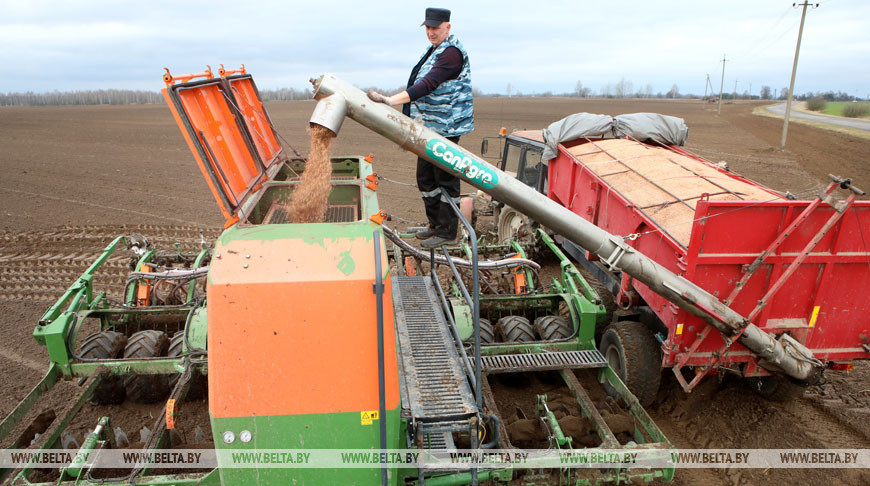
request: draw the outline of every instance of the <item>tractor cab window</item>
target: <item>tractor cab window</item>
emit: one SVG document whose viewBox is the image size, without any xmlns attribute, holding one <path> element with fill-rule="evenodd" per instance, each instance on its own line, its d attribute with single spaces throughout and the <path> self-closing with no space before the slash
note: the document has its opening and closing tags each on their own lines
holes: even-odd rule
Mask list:
<svg viewBox="0 0 870 486">
<path fill-rule="evenodd" d="M 517 177 L 522 153 L 522 146 L 507 143 L 505 153 L 503 170 Z"/>
<path fill-rule="evenodd" d="M 538 191 L 546 195 L 548 194 L 548 165 L 545 163 L 541 163 L 541 180 L 539 184 Z"/>
<path fill-rule="evenodd" d="M 536 147 L 526 146 L 524 162 L 521 176 L 518 176 L 524 183 L 532 187 L 537 188 L 543 165 L 541 161 L 542 157 L 542 150 Z"/>
</svg>

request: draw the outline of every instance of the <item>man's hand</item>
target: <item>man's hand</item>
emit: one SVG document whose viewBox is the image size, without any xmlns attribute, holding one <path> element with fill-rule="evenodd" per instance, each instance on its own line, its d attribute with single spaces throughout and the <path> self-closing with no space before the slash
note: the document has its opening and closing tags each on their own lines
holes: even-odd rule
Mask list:
<svg viewBox="0 0 870 486">
<path fill-rule="evenodd" d="M 367 93 L 368 98 L 375 102 L 382 103 L 392 106 L 392 102 L 391 97 L 388 97 L 381 94 L 372 89 L 370 89 Z"/>
</svg>

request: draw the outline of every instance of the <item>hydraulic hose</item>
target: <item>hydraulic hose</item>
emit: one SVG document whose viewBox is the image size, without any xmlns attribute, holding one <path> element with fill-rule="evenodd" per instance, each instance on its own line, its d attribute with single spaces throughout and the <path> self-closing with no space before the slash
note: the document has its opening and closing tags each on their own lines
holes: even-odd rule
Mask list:
<svg viewBox="0 0 870 486">
<path fill-rule="evenodd" d="M 480 446 L 481 449 L 490 449 L 495 448 L 499 441 L 500 436 L 500 432 L 501 422 L 496 414 L 486 414 L 487 419 L 491 422 L 490 427 L 491 432 L 492 430 L 493 437 L 490 441 L 485 443 Z"/>
<path fill-rule="evenodd" d="M 482 260 L 477 263 L 480 270 L 489 270 L 504 269 L 520 267 L 530 268 L 536 271 L 540 270 L 540 265 L 532 260 L 517 258 L 509 258 L 511 259 L 491 260 Z M 395 232 L 386 225 L 382 225 L 383 232 L 388 238 L 402 248 L 402 250 L 420 258 L 429 259 L 429 254 L 411 245 L 405 241 Z M 471 268 L 472 264 L 470 261 L 456 257 L 451 257 L 451 260 L 455 266 L 465 268 Z M 435 262 L 441 264 L 447 264 L 447 260 L 444 256 L 436 254 L 435 258 Z"/>
</svg>

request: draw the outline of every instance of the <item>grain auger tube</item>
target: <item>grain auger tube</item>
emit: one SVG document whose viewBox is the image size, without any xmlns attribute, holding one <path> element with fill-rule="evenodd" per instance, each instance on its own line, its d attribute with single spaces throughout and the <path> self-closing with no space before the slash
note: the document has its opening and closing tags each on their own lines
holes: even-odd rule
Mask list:
<svg viewBox="0 0 870 486">
<path fill-rule="evenodd" d="M 824 366 L 807 348 L 786 334 L 777 339 L 766 333 L 697 285 L 673 273 L 627 244 L 624 238 L 612 235 L 598 227 L 433 131 L 385 105 L 373 102 L 359 89 L 327 72 L 312 82 L 318 102 L 311 119 L 311 123 L 327 127 L 337 134 L 345 115 L 440 168 L 449 170 L 473 186 L 491 195 L 494 199 L 520 211 L 569 240 L 595 254 L 611 268 L 623 271 L 675 304 L 711 324 L 721 332 L 728 343 L 738 341 L 759 356 L 762 366 L 771 371 L 785 373 L 793 378 L 812 384 L 820 379 Z"/>
</svg>

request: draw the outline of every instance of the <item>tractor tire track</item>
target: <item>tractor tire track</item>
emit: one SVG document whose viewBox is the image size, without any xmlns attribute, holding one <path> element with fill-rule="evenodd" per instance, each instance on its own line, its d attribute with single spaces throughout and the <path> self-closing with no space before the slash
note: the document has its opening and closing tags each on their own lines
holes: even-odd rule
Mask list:
<svg viewBox="0 0 870 486">
<path fill-rule="evenodd" d="M 13 189 L 6 187 L 0 187 L 0 190 L 31 196 L 40 199 L 49 199 L 64 203 L 79 205 L 109 210 L 116 212 L 123 212 L 139 216 L 143 216 L 171 221 L 186 222 L 185 220 L 167 216 L 123 208 L 95 203 L 83 200 L 65 198 L 54 196 Z"/>
<path fill-rule="evenodd" d="M 19 233 L 0 233 L 0 302 L 19 301 L 52 302 L 61 296 L 101 254 L 109 243 L 120 235 L 143 234 L 157 249 L 172 251 L 177 243 L 183 251 L 195 251 L 200 248 L 203 239 L 210 245 L 219 234 L 219 230 L 191 225 L 136 224 L 132 225 L 101 225 L 63 226 L 44 231 L 34 231 Z M 110 298 L 120 299 L 133 254 L 120 247 L 99 269 L 94 279 L 95 291 L 106 290 Z"/>
<path fill-rule="evenodd" d="M 828 383 L 820 386 L 811 388 L 806 395 L 806 399 L 819 409 L 836 419 L 840 424 L 853 429 L 861 433 L 866 443 L 870 443 L 870 363 L 859 361 L 854 364 L 854 369 L 847 374 L 839 374 L 829 373 Z"/>
<path fill-rule="evenodd" d="M 177 242 L 183 247 L 198 247 L 204 237 L 207 242 L 213 241 L 219 234 L 219 230 L 194 226 L 139 224 L 140 225 L 105 225 L 67 226 L 45 231 L 34 231 L 18 233 L 0 233 L 0 252 L 5 253 L 30 251 L 31 252 L 44 252 L 49 249 L 54 254 L 67 249 L 84 251 L 88 254 L 101 251 L 116 237 L 138 233 L 144 235 L 156 246 L 173 245 Z"/>
<path fill-rule="evenodd" d="M 663 384 L 658 403 L 649 409 L 652 417 L 677 449 L 733 448 L 735 444 L 747 449 L 852 449 L 865 448 L 869 442 L 861 424 L 842 420 L 829 410 L 816 405 L 812 394 L 781 403 L 770 402 L 754 394 L 737 378 L 728 378 L 719 384 L 714 377 L 708 377 L 690 394 L 683 393 L 676 381 L 668 377 Z M 866 471 L 843 469 L 822 469 L 812 470 L 784 469 L 764 470 L 729 468 L 710 469 L 677 469 L 676 483 L 693 484 L 730 484 L 735 485 L 754 484 L 868 484 L 870 476 Z"/>
<path fill-rule="evenodd" d="M 30 358 L 21 355 L 8 349 L 0 348 L 0 356 L 14 362 L 25 366 L 28 368 L 41 373 L 45 373 L 48 368 L 48 364 L 44 362 L 40 362 Z"/>
</svg>

